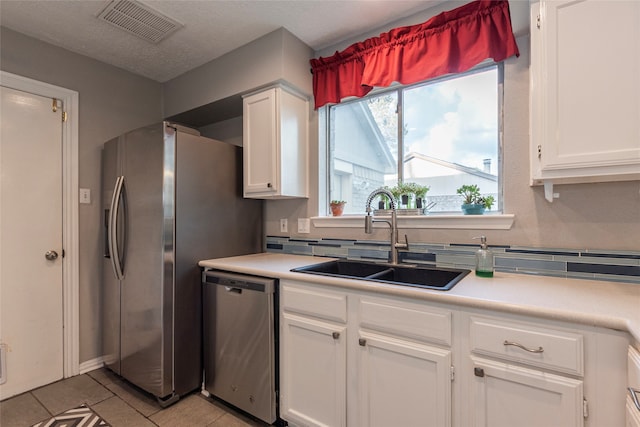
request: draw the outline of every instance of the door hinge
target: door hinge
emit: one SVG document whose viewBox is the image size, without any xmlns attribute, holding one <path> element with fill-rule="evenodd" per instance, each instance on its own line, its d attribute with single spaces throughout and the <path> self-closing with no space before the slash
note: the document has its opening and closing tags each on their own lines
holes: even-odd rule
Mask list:
<svg viewBox="0 0 640 427">
<path fill-rule="evenodd" d="M 539 159 L 541 158 L 542 148 L 541 144 L 540 146 L 539 144 L 537 147 L 537 154 Z"/>
<path fill-rule="evenodd" d="M 450 377 L 452 382 L 454 381 L 455 377 L 455 368 L 454 366 L 450 366 Z"/>
<path fill-rule="evenodd" d="M 587 398 L 583 398 L 583 416 L 584 418 L 588 418 L 588 403 L 586 399 Z"/>
<path fill-rule="evenodd" d="M 536 24 L 536 26 L 539 30 L 541 27 L 541 16 L 539 15 L 537 15 Z"/>
<path fill-rule="evenodd" d="M 63 111 L 62 114 L 62 122 L 66 122 L 68 118 L 68 115 L 66 111 Z"/>
</svg>

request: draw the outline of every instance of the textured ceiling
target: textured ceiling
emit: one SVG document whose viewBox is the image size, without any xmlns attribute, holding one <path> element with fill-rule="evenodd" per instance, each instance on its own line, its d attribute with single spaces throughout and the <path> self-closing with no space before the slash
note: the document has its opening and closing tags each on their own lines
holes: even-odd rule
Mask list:
<svg viewBox="0 0 640 427">
<path fill-rule="evenodd" d="M 109 4 L 109 0 L 86 0 L 64 1 L 40 0 L 0 0 L 0 24 L 13 30 L 149 78 L 161 82 L 169 80 L 279 28 L 284 27 L 316 51 L 375 29 L 443 2 L 442 0 L 388 0 L 384 1 L 368 0 L 291 0 L 287 1 L 267 0 L 199 0 L 143 0 L 145 4 L 186 25 L 159 44 L 152 44 L 97 19 L 97 15 Z"/>
</svg>

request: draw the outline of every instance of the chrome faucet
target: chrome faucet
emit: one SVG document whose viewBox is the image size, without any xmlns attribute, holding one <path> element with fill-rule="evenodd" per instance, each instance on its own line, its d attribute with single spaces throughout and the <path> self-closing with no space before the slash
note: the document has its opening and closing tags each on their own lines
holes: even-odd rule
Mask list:
<svg viewBox="0 0 640 427">
<path fill-rule="evenodd" d="M 397 238 L 398 234 L 397 223 L 397 217 L 396 206 L 393 194 L 388 190 L 382 187 L 375 190 L 368 196 L 366 204 L 365 229 L 365 234 L 372 234 L 373 222 L 383 222 L 388 223 L 391 229 L 390 240 L 390 248 L 389 263 L 393 265 L 398 264 L 398 249 L 409 249 L 408 239 L 405 233 L 405 243 L 399 243 Z M 384 195 L 389 198 L 392 212 L 391 215 L 391 221 L 383 219 L 373 219 L 372 214 L 371 204 L 374 198 L 379 195 Z"/>
</svg>

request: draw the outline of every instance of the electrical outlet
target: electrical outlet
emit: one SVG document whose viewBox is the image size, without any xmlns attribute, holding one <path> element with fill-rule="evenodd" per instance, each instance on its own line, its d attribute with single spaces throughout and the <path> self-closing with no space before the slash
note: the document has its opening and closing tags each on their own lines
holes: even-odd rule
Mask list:
<svg viewBox="0 0 640 427">
<path fill-rule="evenodd" d="M 288 230 L 288 219 L 284 218 L 283 218 L 281 219 L 280 220 L 280 232 L 287 232 Z"/>
<path fill-rule="evenodd" d="M 308 218 L 298 218 L 298 233 L 305 234 L 311 233 L 310 232 L 310 219 Z"/>
</svg>

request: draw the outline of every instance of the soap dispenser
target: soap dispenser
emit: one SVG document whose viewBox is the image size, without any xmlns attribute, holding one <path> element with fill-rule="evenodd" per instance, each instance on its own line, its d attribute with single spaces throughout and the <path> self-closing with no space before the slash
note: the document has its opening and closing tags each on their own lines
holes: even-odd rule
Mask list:
<svg viewBox="0 0 640 427">
<path fill-rule="evenodd" d="M 481 236 L 473 238 L 475 239 L 479 238 L 481 242 L 480 247 L 476 252 L 475 257 L 475 275 L 482 277 L 493 277 L 494 267 L 494 255 L 488 247 L 485 236 Z"/>
</svg>

